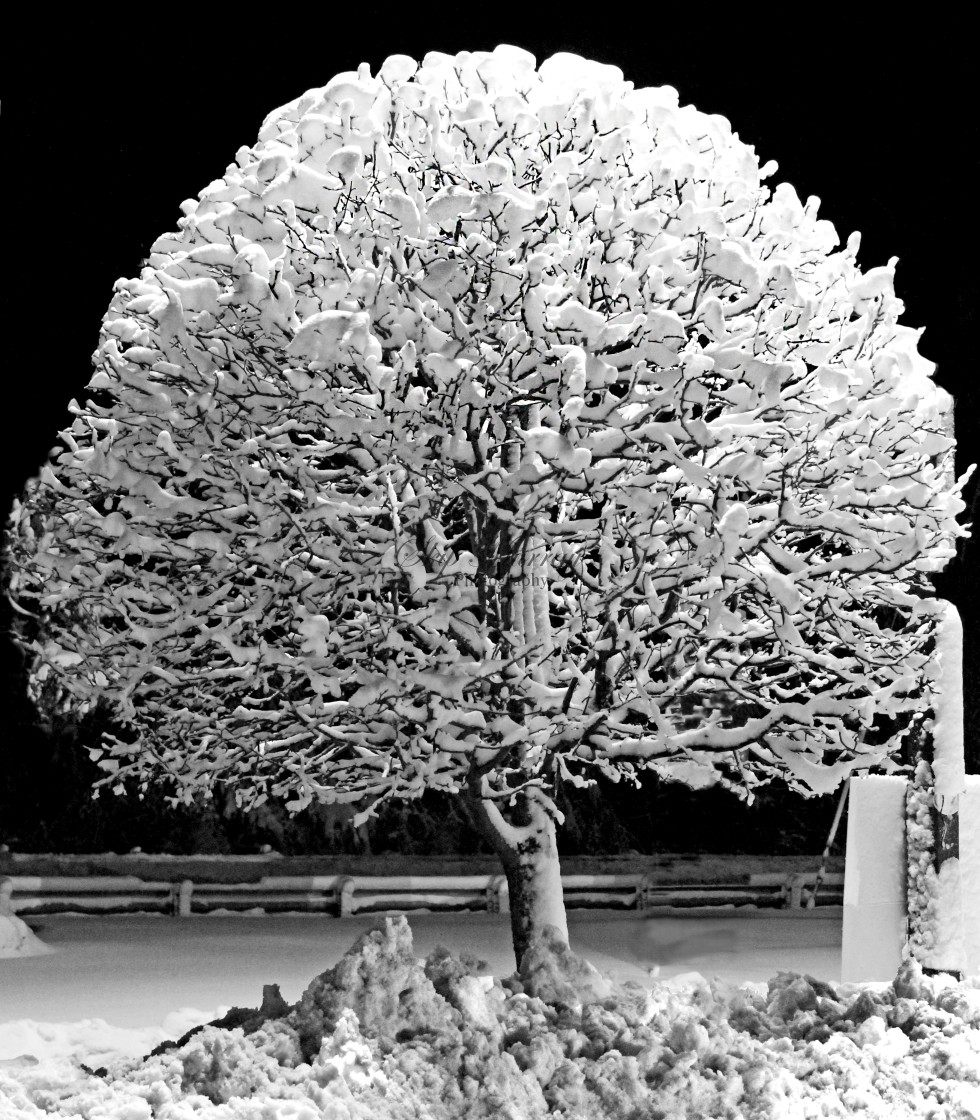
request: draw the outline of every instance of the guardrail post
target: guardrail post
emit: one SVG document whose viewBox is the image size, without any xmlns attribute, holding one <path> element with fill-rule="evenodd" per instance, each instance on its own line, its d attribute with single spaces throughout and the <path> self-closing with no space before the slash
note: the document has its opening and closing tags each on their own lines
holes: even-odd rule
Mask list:
<svg viewBox="0 0 980 1120">
<path fill-rule="evenodd" d="M 13 910 L 12 901 L 12 896 L 14 888 L 13 880 L 8 877 L 4 877 L 0 882 L 0 913 Z"/>
<path fill-rule="evenodd" d="M 354 897 L 355 879 L 350 876 L 341 876 L 337 881 L 334 888 L 335 896 L 338 908 L 338 914 L 342 917 L 351 915 L 354 911 Z"/>
<path fill-rule="evenodd" d="M 649 909 L 651 905 L 651 895 L 654 884 L 653 876 L 649 874 L 644 874 L 640 880 L 638 886 L 636 898 L 636 908 L 641 911 Z"/>
<path fill-rule="evenodd" d="M 175 914 L 179 917 L 186 917 L 191 915 L 192 911 L 193 880 L 185 880 L 181 881 L 177 889 L 176 906 Z"/>
<path fill-rule="evenodd" d="M 790 877 L 788 881 L 789 897 L 789 908 L 798 909 L 802 907 L 802 892 L 807 876 L 798 874 Z"/>
<path fill-rule="evenodd" d="M 495 913 L 510 913 L 509 898 L 509 888 L 506 876 L 498 875 L 492 878 L 487 887 L 487 911 Z"/>
</svg>

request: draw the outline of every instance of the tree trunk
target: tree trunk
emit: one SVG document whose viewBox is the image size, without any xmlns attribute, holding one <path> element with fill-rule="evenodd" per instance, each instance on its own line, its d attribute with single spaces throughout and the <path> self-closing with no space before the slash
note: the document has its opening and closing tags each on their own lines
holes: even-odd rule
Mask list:
<svg viewBox="0 0 980 1120">
<path fill-rule="evenodd" d="M 532 788 L 518 795 L 517 825 L 505 820 L 496 802 L 481 796 L 474 788 L 468 791 L 466 800 L 477 827 L 499 856 L 508 882 L 512 937 L 516 962 L 519 967 L 526 950 L 548 924 L 556 927 L 564 941 L 569 941 L 555 834 L 554 806 L 543 792 Z"/>
</svg>

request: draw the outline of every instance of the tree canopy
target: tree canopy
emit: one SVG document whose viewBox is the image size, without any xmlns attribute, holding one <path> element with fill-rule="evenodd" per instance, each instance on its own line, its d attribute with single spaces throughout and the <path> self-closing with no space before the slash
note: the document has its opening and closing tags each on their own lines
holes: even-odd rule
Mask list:
<svg viewBox="0 0 980 1120">
<path fill-rule="evenodd" d="M 366 64 L 276 110 L 222 176 L 184 205 L 178 231 L 157 239 L 138 277 L 116 282 L 88 390 L 59 451 L 15 508 L 7 549 L 8 583 L 32 657 L 35 695 L 82 708 L 104 698 L 132 732 L 108 739 L 99 753 L 109 784 L 170 778 L 183 799 L 227 781 L 245 804 L 266 798 L 373 801 L 468 785 L 493 801 L 646 766 L 693 785 L 721 780 L 743 790 L 778 773 L 803 790 L 823 791 L 894 749 L 883 729 L 924 704 L 921 684 L 934 622 L 920 604 L 955 545 L 962 482 L 951 478 L 951 401 L 934 383 L 894 291 L 895 261 L 861 272 L 856 233 L 843 248 L 812 197 L 804 205 L 722 118 L 680 106 L 674 89 L 634 89 L 616 68 L 558 54 L 541 64 L 517 48 L 387 59 L 374 76 Z"/>
</svg>

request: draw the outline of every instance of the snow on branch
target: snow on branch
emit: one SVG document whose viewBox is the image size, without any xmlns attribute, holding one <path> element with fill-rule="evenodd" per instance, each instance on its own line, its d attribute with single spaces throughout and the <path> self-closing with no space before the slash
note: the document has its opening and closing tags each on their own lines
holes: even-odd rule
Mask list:
<svg viewBox="0 0 980 1120">
<path fill-rule="evenodd" d="M 221 177 L 184 205 L 178 230 L 158 238 L 139 277 L 118 281 L 103 326 L 87 403 L 76 405 L 64 453 L 40 475 L 15 510 L 8 542 L 9 591 L 21 611 L 37 699 L 78 707 L 104 698 L 133 733 L 105 745 L 109 783 L 167 775 L 186 796 L 232 778 L 243 801 L 289 794 L 295 802 L 415 795 L 427 788 L 458 789 L 492 759 L 494 793 L 643 764 L 688 782 L 785 776 L 803 789 L 823 790 L 890 750 L 871 730 L 921 707 L 931 631 L 915 609 L 956 544 L 962 483 L 949 478 L 948 400 L 917 351 L 918 332 L 900 324 L 894 264 L 859 270 L 856 235 L 840 250 L 834 228 L 759 161 L 723 118 L 680 107 L 673 89 L 634 89 L 616 69 L 566 55 L 542 63 L 514 47 L 359 68 L 275 111 Z"/>
</svg>

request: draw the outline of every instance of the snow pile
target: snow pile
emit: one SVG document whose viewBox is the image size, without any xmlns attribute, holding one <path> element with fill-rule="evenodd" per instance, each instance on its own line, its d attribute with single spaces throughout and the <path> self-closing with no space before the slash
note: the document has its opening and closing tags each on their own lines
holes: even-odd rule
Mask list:
<svg viewBox="0 0 980 1120">
<path fill-rule="evenodd" d="M 0 906 L 0 958 L 6 958 L 43 955 L 54 951 L 37 937 L 24 921 L 11 911 Z"/>
<path fill-rule="evenodd" d="M 829 985 L 804 974 L 782 973 L 766 985 L 738 988 L 690 974 L 684 983 L 611 986 L 552 937 L 533 946 L 517 974 L 501 981 L 482 974 L 481 962 L 437 949 L 424 961 L 416 960 L 406 919 L 390 919 L 361 937 L 337 965 L 314 979 L 295 1006 L 287 1006 L 271 984 L 258 1010 L 238 1009 L 143 1058 L 90 1074 L 70 1064 L 31 1066 L 29 1057 L 0 1073 L 0 1096 L 18 1117 L 69 1116 L 92 1120 L 315 1120 L 448 1120 L 459 1117 L 516 1120 L 580 1117 L 797 1117 L 944 1117 L 966 1120 L 980 1115 L 980 985 L 926 977 L 909 961 L 888 986 Z"/>
</svg>

